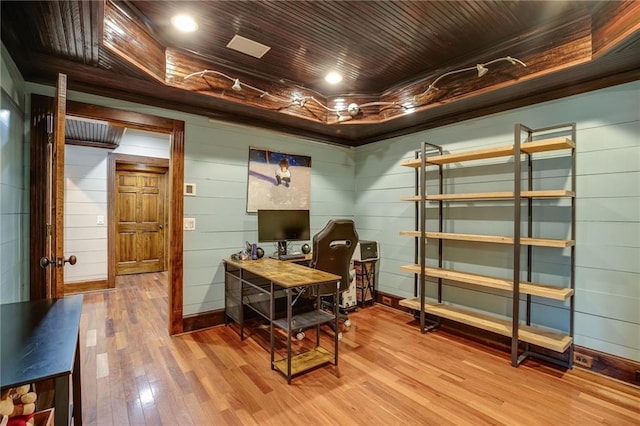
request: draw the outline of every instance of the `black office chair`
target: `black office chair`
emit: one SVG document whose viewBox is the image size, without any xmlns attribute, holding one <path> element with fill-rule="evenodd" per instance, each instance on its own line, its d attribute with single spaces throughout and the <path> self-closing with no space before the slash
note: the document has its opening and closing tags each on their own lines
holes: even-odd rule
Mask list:
<svg viewBox="0 0 640 426">
<path fill-rule="evenodd" d="M 342 277 L 339 286 L 340 293 L 348 290 L 353 277 L 351 260 L 359 239 L 353 220 L 345 219 L 331 219 L 322 230 L 315 234 L 312 240 L 312 258 L 310 267 L 327 272 L 333 273 Z M 332 299 L 335 297 L 335 284 L 324 284 L 316 287 L 313 293 L 314 297 L 319 293 L 321 297 L 332 305 L 340 301 Z M 344 321 L 349 321 L 345 312 L 338 317 Z M 339 333 L 339 329 L 334 331 Z"/>
</svg>

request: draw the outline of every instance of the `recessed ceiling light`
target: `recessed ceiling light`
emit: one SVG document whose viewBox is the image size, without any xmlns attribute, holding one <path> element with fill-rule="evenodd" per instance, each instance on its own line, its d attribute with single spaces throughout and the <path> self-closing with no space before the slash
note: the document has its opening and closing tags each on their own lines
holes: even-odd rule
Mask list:
<svg viewBox="0 0 640 426">
<path fill-rule="evenodd" d="M 198 26 L 194 19 L 190 15 L 184 14 L 179 14 L 170 19 L 175 28 L 182 32 L 193 32 L 197 30 Z"/>
<path fill-rule="evenodd" d="M 342 76 L 336 72 L 335 72 L 331 71 L 333 72 L 328 73 L 325 78 L 326 81 L 331 84 L 336 84 L 342 81 Z"/>
</svg>

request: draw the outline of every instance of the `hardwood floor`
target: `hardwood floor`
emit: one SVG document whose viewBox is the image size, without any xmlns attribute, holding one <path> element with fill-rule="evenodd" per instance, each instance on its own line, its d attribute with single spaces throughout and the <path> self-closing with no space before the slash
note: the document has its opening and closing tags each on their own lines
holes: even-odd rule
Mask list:
<svg viewBox="0 0 640 426">
<path fill-rule="evenodd" d="M 340 346 L 339 365 L 323 367 L 294 378 L 291 385 L 269 366 L 268 329 L 255 328 L 252 336 L 241 342 L 234 328 L 222 326 L 172 337 L 168 335 L 166 274 L 119 276 L 116 289 L 85 294 L 81 324 L 83 420 L 86 425 L 197 425 L 234 424 L 287 425 L 364 424 L 405 425 L 456 424 L 466 425 L 497 424 L 513 425 L 592 424 L 638 425 L 640 418 L 640 389 L 577 369 L 564 371 L 531 360 L 516 368 L 511 367 L 508 353 L 498 351 L 440 331 L 422 335 L 410 315 L 379 305 L 368 307 L 350 315 L 353 324 L 345 333 Z"/>
</svg>

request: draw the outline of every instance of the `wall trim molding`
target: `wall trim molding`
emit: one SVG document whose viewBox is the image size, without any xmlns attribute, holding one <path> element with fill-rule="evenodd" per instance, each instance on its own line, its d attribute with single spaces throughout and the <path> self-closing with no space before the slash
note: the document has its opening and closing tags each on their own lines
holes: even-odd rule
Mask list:
<svg viewBox="0 0 640 426">
<path fill-rule="evenodd" d="M 576 345 L 574 345 L 574 353 L 589 357 L 592 363 L 590 368 L 584 367 L 574 363 L 574 369 L 578 369 L 588 372 L 595 373 L 629 384 L 640 386 L 640 362 Z M 448 320 L 442 318 L 441 330 L 501 351 L 509 352 L 511 348 L 509 338 L 480 329 Z M 411 310 L 399 305 L 400 297 L 376 290 L 376 302 L 400 311 L 411 313 Z M 552 354 L 547 353 L 550 357 Z"/>
<path fill-rule="evenodd" d="M 92 291 L 104 290 L 109 288 L 108 283 L 106 279 L 96 280 L 76 282 L 66 283 L 64 285 L 64 294 L 66 295 L 87 292 Z"/>
<path fill-rule="evenodd" d="M 183 332 L 191 332 L 200 330 L 206 328 L 207 328 L 225 324 L 225 309 L 220 309 L 189 315 L 183 317 Z"/>
</svg>

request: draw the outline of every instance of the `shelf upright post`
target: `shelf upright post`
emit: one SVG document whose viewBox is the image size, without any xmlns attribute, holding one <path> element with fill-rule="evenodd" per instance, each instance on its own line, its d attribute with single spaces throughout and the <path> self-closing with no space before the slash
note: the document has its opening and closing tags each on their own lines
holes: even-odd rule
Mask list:
<svg viewBox="0 0 640 426">
<path fill-rule="evenodd" d="M 527 198 L 527 237 L 533 237 L 533 198 Z M 528 190 L 533 192 L 533 154 L 526 152 L 527 164 L 527 172 Z M 527 245 L 527 271 L 526 280 L 530 283 L 532 280 L 532 269 L 533 247 L 532 245 Z M 526 294 L 526 325 L 531 326 L 531 306 L 532 298 L 530 294 Z M 525 126 L 522 127 L 527 130 L 527 137 L 526 142 L 533 142 L 533 130 Z M 530 345 L 527 341 L 525 345 L 525 354 L 529 353 L 530 349 Z"/>
<path fill-rule="evenodd" d="M 287 383 L 290 384 L 292 376 L 292 358 L 291 354 L 292 348 L 291 342 L 292 332 L 292 289 L 290 288 L 285 289 L 287 301 L 287 365 Z M 334 300 L 334 305 L 337 305 L 336 300 Z"/>
<path fill-rule="evenodd" d="M 444 178 L 443 165 L 439 163 L 438 167 L 439 179 L 439 193 L 442 194 L 444 193 Z M 443 245 L 444 243 L 442 237 L 438 241 L 438 267 L 443 269 Z M 444 223 L 443 214 L 443 200 L 439 200 L 439 231 L 440 233 L 444 232 L 444 228 L 443 223 Z M 442 284 L 443 280 L 440 276 L 438 279 L 438 303 L 442 303 Z M 440 148 L 440 154 L 442 154 L 442 150 Z"/>
<path fill-rule="evenodd" d="M 533 237 L 533 198 L 527 198 L 527 237 Z M 526 153 L 527 163 L 527 168 L 528 190 L 533 192 L 533 159 L 531 153 Z M 527 245 L 527 273 L 526 280 L 530 283 L 532 280 L 532 267 L 533 245 Z M 526 293 L 526 325 L 531 326 L 531 295 Z M 527 138 L 526 142 L 533 142 L 533 132 L 529 129 L 527 129 Z M 529 348 L 529 344 L 527 342 L 527 352 Z"/>
<path fill-rule="evenodd" d="M 577 139 L 576 123 L 570 123 L 571 131 L 571 140 L 573 141 L 574 145 L 571 151 L 571 190 L 574 195 L 571 199 L 571 240 L 575 242 L 576 236 L 576 199 L 577 195 L 576 180 L 576 137 Z M 570 249 L 571 256 L 570 264 L 570 287 L 574 292 L 574 296 L 570 298 L 570 304 L 569 333 L 572 339 L 574 338 L 574 322 L 575 300 L 575 248 L 576 244 L 574 243 Z M 569 349 L 569 367 L 573 368 L 573 356 L 574 346 L 572 343 Z"/>
<path fill-rule="evenodd" d="M 271 297 L 269 299 L 269 318 L 270 340 L 270 359 L 271 369 L 274 370 L 276 369 L 274 364 L 275 358 L 275 336 L 274 332 L 275 308 L 275 303 L 273 295 L 275 294 L 274 289 L 274 284 L 272 280 L 270 283 L 270 293 Z M 240 307 L 243 309 L 244 307 L 241 303 Z"/>
<path fill-rule="evenodd" d="M 521 230 L 521 161 L 520 157 L 521 149 L 521 140 L 522 124 L 516 124 L 514 131 L 514 145 L 513 149 L 514 155 L 514 224 L 513 265 L 512 326 L 511 355 L 512 366 L 516 367 L 519 363 L 518 358 L 519 336 L 518 338 L 519 324 L 519 313 L 520 293 L 519 289 L 520 279 L 520 254 L 521 246 L 520 242 Z"/>
<path fill-rule="evenodd" d="M 426 142 L 422 142 L 421 147 L 420 187 L 420 200 L 419 204 L 420 214 L 420 246 L 419 250 L 420 256 L 420 296 L 420 327 L 421 333 L 427 332 L 425 325 L 425 308 L 426 286 L 426 276 L 425 272 L 426 264 L 426 197 L 427 193 L 426 188 Z"/>
<path fill-rule="evenodd" d="M 414 229 L 418 231 L 420 228 L 420 201 L 414 203 Z M 414 195 L 419 197 L 420 193 L 420 168 L 416 168 L 414 175 Z M 418 264 L 420 254 L 419 249 L 420 237 L 418 236 L 414 238 L 414 264 Z M 417 297 L 419 296 L 419 276 L 414 274 L 414 296 Z M 421 150 L 415 151 L 415 158 L 419 159 L 421 154 Z"/>
</svg>

